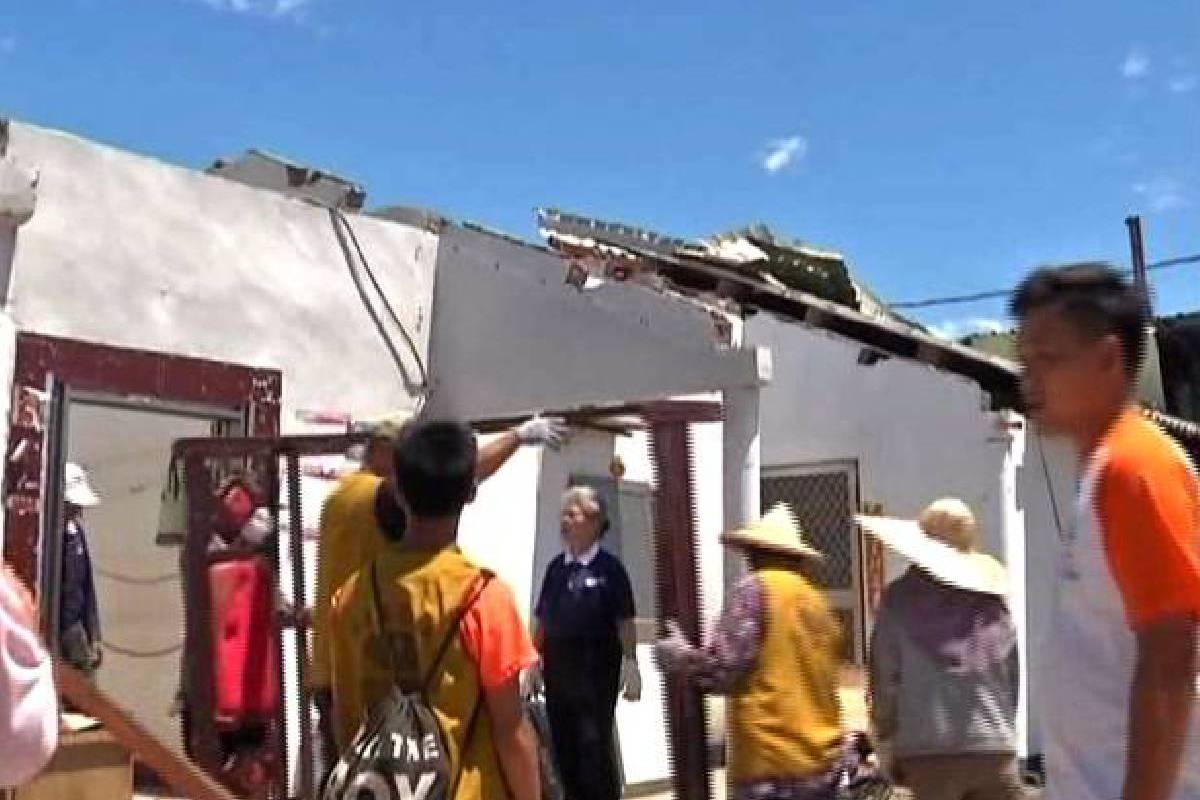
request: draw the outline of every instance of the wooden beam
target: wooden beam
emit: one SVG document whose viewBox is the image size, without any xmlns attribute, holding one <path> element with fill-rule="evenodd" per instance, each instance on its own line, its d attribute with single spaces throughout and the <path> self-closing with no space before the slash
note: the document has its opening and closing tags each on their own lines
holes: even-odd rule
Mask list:
<svg viewBox="0 0 1200 800">
<path fill-rule="evenodd" d="M 67 664 L 55 662 L 56 679 L 60 692 L 77 708 L 100 721 L 105 730 L 110 734 L 136 758 L 153 770 L 175 793 L 190 800 L 235 800 L 234 796 L 212 779 L 199 767 L 162 744 L 128 713 L 97 688 L 79 672 Z"/>
</svg>

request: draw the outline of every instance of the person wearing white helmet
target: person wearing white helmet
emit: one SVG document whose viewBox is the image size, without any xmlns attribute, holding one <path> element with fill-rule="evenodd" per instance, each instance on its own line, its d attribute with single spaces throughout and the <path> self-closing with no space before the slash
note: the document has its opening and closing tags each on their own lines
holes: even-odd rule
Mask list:
<svg viewBox="0 0 1200 800">
<path fill-rule="evenodd" d="M 61 597 L 59 620 L 59 644 L 60 654 L 66 662 L 88 675 L 94 674 L 102 660 L 101 635 L 98 604 L 87 537 L 83 524 L 83 509 L 97 507 L 101 501 L 91 485 L 86 471 L 77 464 L 67 463 L 64 474 L 64 491 L 65 521 L 63 541 Z"/>
</svg>

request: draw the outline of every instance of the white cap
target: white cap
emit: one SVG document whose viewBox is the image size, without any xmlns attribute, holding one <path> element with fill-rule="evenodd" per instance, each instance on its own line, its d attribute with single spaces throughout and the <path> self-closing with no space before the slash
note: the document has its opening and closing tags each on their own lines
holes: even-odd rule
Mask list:
<svg viewBox="0 0 1200 800">
<path fill-rule="evenodd" d="M 66 463 L 64 474 L 64 499 L 66 503 L 76 506 L 85 508 L 98 506 L 101 500 L 90 484 L 86 471 L 78 465 L 73 463 Z"/>
</svg>

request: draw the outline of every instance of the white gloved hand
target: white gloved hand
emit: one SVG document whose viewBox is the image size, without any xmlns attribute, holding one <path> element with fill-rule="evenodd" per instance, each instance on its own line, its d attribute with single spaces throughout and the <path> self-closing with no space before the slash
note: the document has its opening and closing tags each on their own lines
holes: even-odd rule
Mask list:
<svg viewBox="0 0 1200 800">
<path fill-rule="evenodd" d="M 664 671 L 671 671 L 675 665 L 690 648 L 690 645 L 677 622 L 670 618 L 666 623 L 667 635 L 655 643 L 653 650 L 656 660 Z"/>
<path fill-rule="evenodd" d="M 520 693 L 523 698 L 528 698 L 537 694 L 543 694 L 545 690 L 544 681 L 540 661 L 524 669 L 521 675 L 519 683 L 520 685 Z"/>
<path fill-rule="evenodd" d="M 621 682 L 624 699 L 629 702 L 640 702 L 642 691 L 642 679 L 636 658 L 632 656 L 625 656 L 622 663 Z"/>
<path fill-rule="evenodd" d="M 516 427 L 516 432 L 519 442 L 523 445 L 545 445 L 555 450 L 560 449 L 567 437 L 568 431 L 566 424 L 562 419 L 536 416 Z"/>
</svg>

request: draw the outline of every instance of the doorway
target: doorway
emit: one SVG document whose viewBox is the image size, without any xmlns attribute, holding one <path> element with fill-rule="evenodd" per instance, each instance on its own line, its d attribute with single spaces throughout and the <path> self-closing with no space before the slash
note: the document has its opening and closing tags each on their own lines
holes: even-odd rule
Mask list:
<svg viewBox="0 0 1200 800">
<path fill-rule="evenodd" d="M 69 458 L 93 467 L 92 481 L 111 502 L 85 512 L 84 525 L 96 533 L 89 538 L 102 622 L 110 627 L 101 636 L 112 641 L 97 677 L 100 688 L 128 709 L 165 747 L 181 749 L 179 725 L 167 715 L 180 673 L 182 621 L 178 549 L 156 545 L 159 522 L 158 504 L 167 475 L 170 440 L 185 435 L 277 435 L 283 376 L 275 370 L 22 332 L 18 335 L 13 380 L 14 412 L 10 420 L 6 491 L 4 555 L 22 578 L 37 589 L 45 623 L 57 622 L 61 592 L 63 511 L 61 502 L 64 465 Z M 44 624 L 48 643 L 57 647 L 57 624 Z"/>
<path fill-rule="evenodd" d="M 163 495 L 175 491 L 168 468 L 172 443 L 179 438 L 234 434 L 242 428 L 236 413 L 214 409 L 181 410 L 142 404 L 133 407 L 109 396 L 80 397 L 67 393 L 66 426 L 66 459 L 83 467 L 102 503 L 84 512 L 82 523 L 88 540 L 98 600 L 104 655 L 95 679 L 99 687 L 138 718 L 156 738 L 182 753 L 178 722 L 171 714 L 179 681 L 185 625 L 179 542 L 159 521 Z"/>
</svg>

